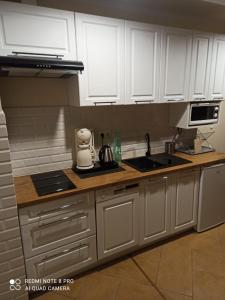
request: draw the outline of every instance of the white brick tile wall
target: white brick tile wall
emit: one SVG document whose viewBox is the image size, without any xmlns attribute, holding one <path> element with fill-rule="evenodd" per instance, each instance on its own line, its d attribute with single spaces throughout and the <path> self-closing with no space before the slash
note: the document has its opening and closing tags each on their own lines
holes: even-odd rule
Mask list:
<svg viewBox="0 0 225 300">
<path fill-rule="evenodd" d="M 9 149 L 9 145 L 8 138 L 1 138 L 0 141 L 0 151 Z"/>
<path fill-rule="evenodd" d="M 7 210 L 9 213 L 10 209 L 14 210 L 12 209 L 15 209 L 17 212 L 16 202 L 16 198 L 14 194 L 13 196 L 5 197 L 1 199 L 0 200 L 0 206 L 1 212 L 3 208 L 11 208 L 9 209 Z M 6 214 L 6 211 L 5 212 Z"/>
<path fill-rule="evenodd" d="M 5 109 L 6 115 L 7 127 L 9 136 L 13 174 L 16 176 L 31 174 L 71 167 L 72 163 L 71 137 L 69 131 L 69 127 L 66 122 L 67 116 L 69 113 L 68 108 L 58 107 L 40 107 L 38 108 L 9 108 Z"/>
<path fill-rule="evenodd" d="M 9 185 L 13 184 L 13 179 L 11 174 L 2 174 L 4 175 L 0 175 L 0 187 L 2 186 Z"/>
<path fill-rule="evenodd" d="M 9 286 L 9 279 L 22 278 L 24 283 L 25 271 L 24 260 L 21 241 L 21 235 L 19 225 L 18 215 L 13 181 L 12 170 L 10 159 L 9 145 L 7 135 L 7 131 L 5 123 L 5 117 L 3 112 L 1 109 L 1 101 L 0 104 L 0 299 L 5 300 L 9 299 L 10 300 L 19 299 L 28 300 L 28 296 L 23 287 L 20 291 L 10 291 Z"/>
</svg>

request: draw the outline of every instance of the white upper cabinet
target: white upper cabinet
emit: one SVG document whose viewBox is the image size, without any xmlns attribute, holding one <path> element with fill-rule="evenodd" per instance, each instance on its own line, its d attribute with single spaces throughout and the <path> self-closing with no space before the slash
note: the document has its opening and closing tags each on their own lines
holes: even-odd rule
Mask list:
<svg viewBox="0 0 225 300">
<path fill-rule="evenodd" d="M 124 96 L 124 21 L 116 19 L 102 17 L 77 13 L 75 15 L 77 38 L 77 42 L 78 60 L 81 60 L 84 64 L 84 72 L 79 77 L 80 106 L 91 105 L 123 104 Z"/>
<path fill-rule="evenodd" d="M 210 81 L 209 90 L 209 96 L 211 100 L 223 100 L 225 97 L 225 36 L 223 35 L 216 35 L 214 36 L 213 45 L 213 50 L 212 61 Z"/>
<path fill-rule="evenodd" d="M 189 96 L 189 100 L 194 100 L 198 101 L 205 100 L 209 100 L 209 83 L 210 71 L 212 55 L 212 49 L 213 39 L 212 34 L 201 32 L 203 33 L 194 33 L 193 38 L 192 58 L 191 71 L 190 85 Z"/>
<path fill-rule="evenodd" d="M 188 91 L 190 76 L 190 72 L 192 40 L 192 32 L 188 30 L 179 29 L 173 28 L 168 28 L 164 27 L 163 33 L 162 46 L 162 51 L 160 73 L 160 101 L 177 101 L 188 100 Z"/>
<path fill-rule="evenodd" d="M 61 55 L 64 60 L 76 60 L 75 30 L 74 21 L 74 13 L 60 10 L 51 9 L 35 6 L 5 2 L 0 1 L 0 55 L 4 56 L 13 54 L 11 52 L 20 52 L 56 55 Z"/>
<path fill-rule="evenodd" d="M 159 72 L 160 62 L 161 40 L 161 27 L 148 24 L 126 21 L 125 24 L 125 69 L 126 91 L 126 103 L 150 103 L 159 99 Z"/>
</svg>

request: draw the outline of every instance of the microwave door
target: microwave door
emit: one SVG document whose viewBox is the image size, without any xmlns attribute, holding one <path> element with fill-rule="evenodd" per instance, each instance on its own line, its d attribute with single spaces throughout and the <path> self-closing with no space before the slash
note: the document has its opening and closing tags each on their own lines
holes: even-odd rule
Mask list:
<svg viewBox="0 0 225 300">
<path fill-rule="evenodd" d="M 190 117 L 190 125 L 203 125 L 217 123 L 218 119 L 219 118 L 215 114 L 215 106 L 213 105 L 193 105 L 191 106 Z"/>
</svg>

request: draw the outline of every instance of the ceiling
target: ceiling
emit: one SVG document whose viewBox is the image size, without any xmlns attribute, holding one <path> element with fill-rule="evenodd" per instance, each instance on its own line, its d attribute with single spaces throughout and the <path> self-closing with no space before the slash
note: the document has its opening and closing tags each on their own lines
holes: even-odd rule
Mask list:
<svg viewBox="0 0 225 300">
<path fill-rule="evenodd" d="M 152 23 L 201 30 L 225 33 L 225 0 L 62 0 L 36 0 L 36 1 L 38 5 L 43 6 L 69 10 L 108 16 Z M 25 0 L 26 4 L 30 0 Z M 31 0 L 32 4 L 35 0 Z"/>
</svg>

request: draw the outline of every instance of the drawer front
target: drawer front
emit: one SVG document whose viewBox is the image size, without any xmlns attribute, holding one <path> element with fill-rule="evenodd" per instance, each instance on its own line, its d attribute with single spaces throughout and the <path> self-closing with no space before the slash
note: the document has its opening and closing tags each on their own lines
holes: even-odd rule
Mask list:
<svg viewBox="0 0 225 300">
<path fill-rule="evenodd" d="M 95 235 L 88 238 L 70 244 L 52 251 L 34 257 L 26 260 L 26 264 L 27 278 L 37 279 L 52 278 L 57 278 L 64 277 L 81 270 L 83 268 L 97 261 L 96 252 L 96 237 Z"/>
<path fill-rule="evenodd" d="M 94 191 L 89 193 L 85 193 L 68 197 L 62 198 L 56 200 L 52 200 L 47 202 L 33 205 L 19 209 L 19 213 L 20 221 L 21 225 L 22 225 L 50 218 L 64 213 L 69 212 L 72 210 L 78 210 L 84 207 L 94 206 Z"/>
<path fill-rule="evenodd" d="M 69 213 L 59 215 L 52 218 L 42 220 L 42 221 L 21 226 L 22 237 L 24 248 L 24 253 L 26 258 L 28 258 L 36 255 L 56 248 L 92 235 L 96 233 L 95 218 L 95 210 L 94 206 L 84 209 L 74 210 Z"/>
</svg>

